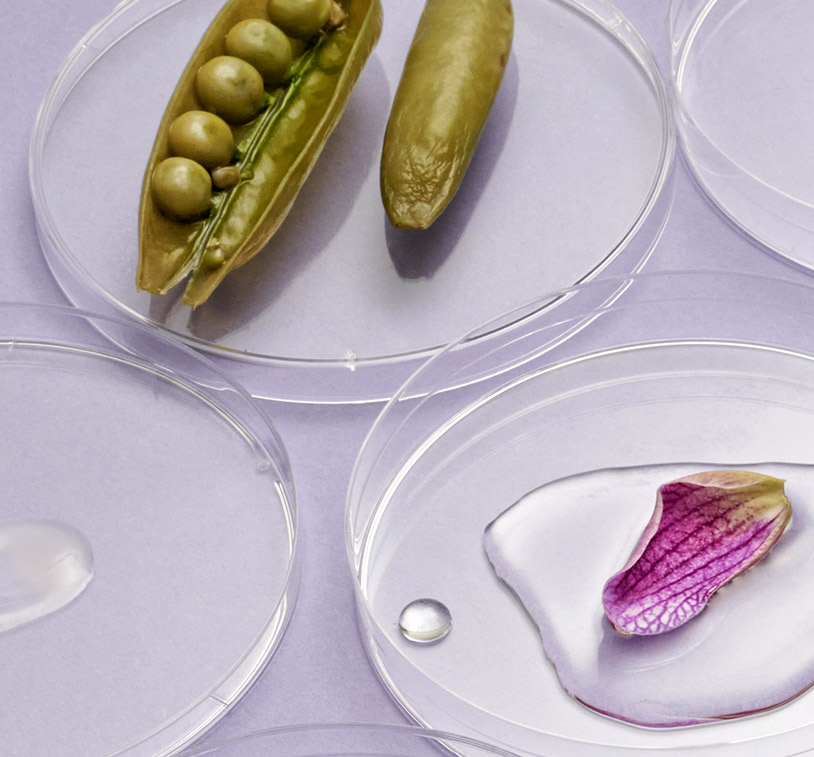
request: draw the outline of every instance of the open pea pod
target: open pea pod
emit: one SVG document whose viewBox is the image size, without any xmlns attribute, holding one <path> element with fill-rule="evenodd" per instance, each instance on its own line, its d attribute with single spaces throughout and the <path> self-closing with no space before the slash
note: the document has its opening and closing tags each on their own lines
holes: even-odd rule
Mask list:
<svg viewBox="0 0 814 757">
<path fill-rule="evenodd" d="M 269 20 L 268 0 L 229 0 L 208 28 L 179 79 L 160 124 L 144 178 L 140 203 L 138 287 L 160 295 L 191 275 L 182 299 L 192 307 L 203 303 L 227 274 L 259 252 L 282 223 L 346 106 L 350 93 L 379 37 L 382 24 L 381 0 L 332 0 L 331 21 L 304 43 L 296 42 L 296 54 L 283 82 L 270 87 L 266 81 L 259 111 L 244 123 L 242 118 L 229 119 L 236 153 L 231 165 L 212 170 L 216 186 L 204 200 L 205 208 L 186 219 L 167 211 L 154 190 L 154 172 L 174 156 L 170 127 L 181 115 L 208 109 L 196 84 L 200 68 L 228 54 L 226 38 L 231 29 L 250 19 Z M 200 180 L 193 165 L 193 177 L 201 186 L 210 180 L 205 168 Z M 224 168 L 232 172 L 220 186 L 216 172 Z"/>
</svg>

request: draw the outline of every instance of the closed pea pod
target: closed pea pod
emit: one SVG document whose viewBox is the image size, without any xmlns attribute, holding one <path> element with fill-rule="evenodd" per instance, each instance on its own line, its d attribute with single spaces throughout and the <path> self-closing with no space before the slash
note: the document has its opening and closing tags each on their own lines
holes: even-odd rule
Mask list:
<svg viewBox="0 0 814 757">
<path fill-rule="evenodd" d="M 513 11 L 509 0 L 427 0 L 407 57 L 386 130 L 381 163 L 381 189 L 383 202 L 390 221 L 397 227 L 423 229 L 429 227 L 444 210 L 462 182 L 499 89 L 510 53 L 513 34 Z"/>
<path fill-rule="evenodd" d="M 184 293 L 184 302 L 193 306 L 203 303 L 228 272 L 247 261 L 263 248 L 284 219 L 344 109 L 352 89 L 379 36 L 382 22 L 381 0 L 329 0 L 336 7 L 329 21 L 293 60 L 283 82 L 266 81 L 257 112 L 247 115 L 257 104 L 256 86 L 238 87 L 236 112 L 229 112 L 236 91 L 226 88 L 222 102 L 211 100 L 200 83 L 201 71 L 221 57 L 238 59 L 263 79 L 255 66 L 231 53 L 245 54 L 249 59 L 259 52 L 255 34 L 246 35 L 247 21 L 256 19 L 268 24 L 268 0 L 228 0 L 201 40 L 179 80 L 162 119 L 145 174 L 140 206 L 138 286 L 151 293 L 164 293 L 191 274 Z M 213 197 L 206 217 L 182 222 L 162 210 L 149 179 L 156 165 L 172 154 L 169 136 L 171 124 L 188 111 L 207 110 L 229 121 L 236 149 L 232 163 L 212 168 Z M 225 77 L 215 77 L 216 91 Z"/>
</svg>

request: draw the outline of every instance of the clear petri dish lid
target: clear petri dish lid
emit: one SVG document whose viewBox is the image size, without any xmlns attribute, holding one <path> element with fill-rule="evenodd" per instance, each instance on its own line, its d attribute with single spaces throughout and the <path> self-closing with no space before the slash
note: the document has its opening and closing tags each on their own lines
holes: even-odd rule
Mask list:
<svg viewBox="0 0 814 757">
<path fill-rule="evenodd" d="M 565 689 L 548 659 L 550 637 L 538 632 L 539 610 L 499 580 L 484 549 L 486 528 L 519 501 L 554 491 L 556 527 L 584 526 L 534 553 L 574 570 L 541 567 L 536 573 L 557 577 L 547 596 L 566 597 L 568 608 L 588 608 L 568 634 L 552 624 L 559 639 L 581 640 L 601 618 L 601 589 L 590 583 L 599 573 L 603 581 L 619 569 L 651 513 L 657 486 L 680 476 L 721 467 L 744 467 L 783 477 L 796 512 L 791 552 L 777 552 L 774 567 L 786 566 L 795 548 L 810 555 L 814 476 L 810 457 L 814 403 L 814 336 L 805 326 L 814 314 L 814 289 L 803 284 L 745 274 L 688 271 L 646 274 L 592 282 L 557 294 L 562 306 L 526 317 L 508 316 L 516 325 L 496 331 L 492 322 L 449 345 L 412 376 L 379 415 L 358 456 L 347 495 L 346 543 L 357 595 L 361 632 L 369 655 L 389 692 L 421 725 L 476 737 L 523 755 L 554 757 L 613 757 L 631 754 L 789 756 L 806 752 L 814 741 L 810 691 L 764 714 L 684 728 L 645 728 L 602 715 L 576 701 L 580 693 Z M 644 520 L 625 527 L 617 544 L 621 520 L 592 531 L 594 497 L 579 497 L 594 480 L 604 481 L 605 491 L 645 492 Z M 757 614 L 773 621 L 792 606 L 806 568 L 793 559 L 789 574 L 763 590 L 782 606 Z M 578 656 L 566 645 L 565 661 L 590 671 L 604 659 L 597 645 Z M 683 653 L 658 668 L 666 681 L 688 682 Z M 747 652 L 726 662 L 738 671 L 723 682 L 736 687 L 756 656 Z M 729 647 L 753 637 L 757 626 L 722 626 Z M 806 640 L 785 646 L 777 659 L 811 662 Z M 688 681 L 698 692 L 710 690 L 723 659 Z M 698 649 L 708 650 L 722 616 L 712 602 L 706 611 L 713 629 Z M 529 533 L 546 535 L 537 518 L 548 509 L 524 510 Z M 611 544 L 613 569 L 593 568 Z"/>
<path fill-rule="evenodd" d="M 248 394 L 197 353 L 150 329 L 66 308 L 2 303 L 0 307 L 0 380 L 4 425 L 0 461 L 5 496 L 0 507 L 0 634 L 4 683 L 0 699 L 3 751 L 14 755 L 59 755 L 116 754 L 151 757 L 176 753 L 225 715 L 257 677 L 273 654 L 291 613 L 298 581 L 294 553 L 296 526 L 294 490 L 286 452 L 273 427 Z"/>
<path fill-rule="evenodd" d="M 435 757 L 440 754 L 470 755 L 474 757 L 517 757 L 511 753 L 477 740 L 447 733 L 405 725 L 356 723 L 327 723 L 287 726 L 279 727 L 232 739 L 213 745 L 185 752 L 183 757 L 203 757 L 209 755 L 220 757 L 249 757 L 273 755 L 280 757 L 345 757 L 350 754 L 359 757 L 398 757 L 402 755 Z"/>
<path fill-rule="evenodd" d="M 387 224 L 380 197 L 378 169 L 384 127 L 422 4 L 384 0 L 384 31 L 343 117 L 285 223 L 264 251 L 226 281 L 206 304 L 192 311 L 180 303 L 180 290 L 159 298 L 136 290 L 137 216 L 141 180 L 160 117 L 180 71 L 222 0 L 129 0 L 88 33 L 66 61 L 44 99 L 31 138 L 30 175 L 39 235 L 50 268 L 70 300 L 87 310 L 129 314 L 227 362 L 230 371 L 254 396 L 302 402 L 358 402 L 387 399 L 429 355 L 464 331 L 546 292 L 597 276 L 638 270 L 663 227 L 671 199 L 674 135 L 671 112 L 657 65 L 638 31 L 606 0 L 516 0 L 513 50 L 498 98 L 463 186 L 441 219 L 426 233 L 399 232 Z"/>
<path fill-rule="evenodd" d="M 699 185 L 730 220 L 773 252 L 806 268 L 814 268 L 811 240 L 814 236 L 814 192 L 808 179 L 814 164 L 809 141 L 809 126 L 814 110 L 806 74 L 810 40 L 814 24 L 814 8 L 804 0 L 792 0 L 779 5 L 768 0 L 672 0 L 669 9 L 673 92 L 683 148 Z"/>
</svg>

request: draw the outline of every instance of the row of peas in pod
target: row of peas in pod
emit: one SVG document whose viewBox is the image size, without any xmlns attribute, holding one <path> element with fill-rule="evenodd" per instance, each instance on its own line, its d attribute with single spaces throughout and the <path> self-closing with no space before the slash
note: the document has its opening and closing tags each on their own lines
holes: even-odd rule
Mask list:
<svg viewBox="0 0 814 757">
<path fill-rule="evenodd" d="M 204 216 L 210 208 L 213 191 L 229 189 L 241 181 L 233 128 L 253 120 L 271 102 L 268 93 L 285 84 L 292 69 L 292 63 L 324 29 L 338 26 L 342 20 L 342 9 L 332 0 L 267 0 L 268 19 L 252 18 L 238 22 L 227 33 L 224 40 L 225 55 L 217 55 L 200 66 L 195 77 L 195 93 L 203 109 L 184 112 L 171 122 L 168 137 L 170 156 L 156 165 L 150 180 L 154 202 L 163 214 L 178 221 L 192 221 Z"/>
</svg>

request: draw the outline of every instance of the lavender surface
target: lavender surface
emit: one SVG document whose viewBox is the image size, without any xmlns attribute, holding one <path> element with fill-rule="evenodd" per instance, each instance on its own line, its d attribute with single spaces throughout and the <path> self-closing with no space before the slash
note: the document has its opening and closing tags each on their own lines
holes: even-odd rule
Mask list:
<svg viewBox="0 0 814 757">
<path fill-rule="evenodd" d="M 356 452 L 379 409 L 379 405 L 320 408 L 307 408 L 270 402 L 265 404 L 289 451 L 299 491 L 303 582 L 293 620 L 271 664 L 250 692 L 202 742 L 201 746 L 275 725 L 319 721 L 358 720 L 403 723 L 407 719 L 389 697 L 369 664 L 360 639 L 353 610 L 353 590 L 342 536 L 344 495 Z M 62 62 L 86 31 L 114 9 L 116 0 L 88 0 L 58 7 L 43 0 L 10 0 L 4 4 L 4 22 L 0 27 L 0 42 L 9 76 L 0 91 L 0 152 L 4 173 L 0 188 L 0 247 L 3 258 L 3 275 L 0 279 L 0 300 L 67 304 L 40 252 L 28 188 L 28 140 L 40 99 Z M 767 254 L 723 220 L 697 189 L 684 165 L 679 161 L 674 208 L 659 246 L 647 266 L 648 271 L 680 269 L 739 270 L 811 282 L 811 275 Z M 658 54 L 663 70 L 667 52 L 665 25 L 667 2 L 617 1 Z M 104 645 L 99 628 L 87 630 L 87 644 Z M 245 756 L 266 754 L 260 744 L 248 747 Z"/>
</svg>

